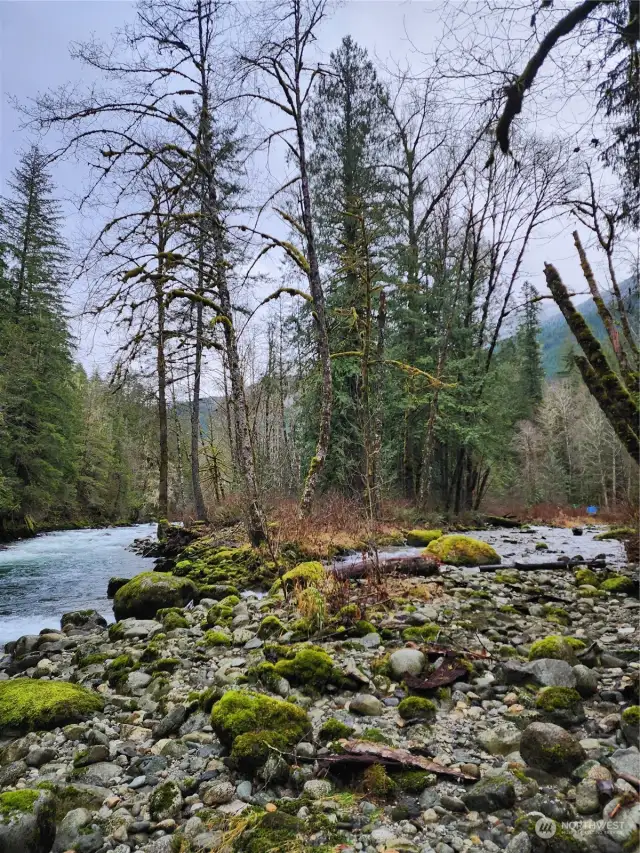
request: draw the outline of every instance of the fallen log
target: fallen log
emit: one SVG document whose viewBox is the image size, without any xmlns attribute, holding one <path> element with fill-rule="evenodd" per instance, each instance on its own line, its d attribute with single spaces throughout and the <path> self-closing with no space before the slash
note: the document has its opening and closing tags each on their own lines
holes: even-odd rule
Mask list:
<svg viewBox="0 0 640 853">
<path fill-rule="evenodd" d="M 426 577 L 437 575 L 440 569 L 440 564 L 436 560 L 421 556 L 405 557 L 392 557 L 386 558 L 381 554 L 377 562 L 374 558 L 368 558 L 360 562 L 347 565 L 335 565 L 329 569 L 338 579 L 355 579 L 372 576 L 379 572 L 385 574 L 398 573 L 411 576 Z"/>
<path fill-rule="evenodd" d="M 324 757 L 318 761 L 321 767 L 337 769 L 341 766 L 381 764 L 390 769 L 416 769 L 454 778 L 460 781 L 467 781 L 474 782 L 478 780 L 458 770 L 452 769 L 406 750 L 382 745 L 366 741 L 354 741 L 340 740 L 341 753 Z"/>
<path fill-rule="evenodd" d="M 489 515 L 485 515 L 480 518 L 486 524 L 493 527 L 515 528 L 519 528 L 522 526 L 520 521 L 511 517 L 506 517 Z"/>
<path fill-rule="evenodd" d="M 442 664 L 436 669 L 425 679 L 408 674 L 404 674 L 404 681 L 409 689 L 418 691 L 427 690 L 431 690 L 452 684 L 456 681 L 460 679 L 468 676 L 469 672 L 468 668 L 462 665 L 457 658 L 445 658 Z"/>
<path fill-rule="evenodd" d="M 576 568 L 580 566 L 585 566 L 591 568 L 606 568 L 606 560 L 602 558 L 595 558 L 591 560 L 573 558 L 566 560 L 548 561 L 531 563 L 527 562 L 517 561 L 512 564 L 496 564 L 480 566 L 478 568 L 480 572 L 492 572 L 509 570 L 532 571 L 537 571 L 567 569 Z"/>
</svg>

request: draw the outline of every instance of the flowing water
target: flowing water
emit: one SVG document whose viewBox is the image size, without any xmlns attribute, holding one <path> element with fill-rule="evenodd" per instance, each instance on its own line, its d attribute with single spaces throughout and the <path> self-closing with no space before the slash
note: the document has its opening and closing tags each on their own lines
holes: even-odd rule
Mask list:
<svg viewBox="0 0 640 853">
<path fill-rule="evenodd" d="M 500 528 L 469 532 L 468 535 L 491 544 L 501 557 L 503 564 L 508 565 L 516 561 L 525 563 L 552 562 L 565 558 L 581 557 L 585 560 L 591 560 L 600 555 L 604 555 L 608 566 L 612 568 L 620 567 L 627 564 L 623 544 L 616 540 L 596 540 L 595 536 L 605 530 L 604 526 L 590 525 L 583 529 L 582 536 L 574 536 L 570 528 L 557 528 L 533 525 L 527 530 Z M 401 546 L 379 549 L 379 559 L 399 557 L 414 557 L 420 555 L 424 549 L 420 547 Z M 353 554 L 336 561 L 336 565 L 345 565 L 356 564 L 362 560 L 362 554 Z M 544 550 L 536 550 L 537 543 L 544 543 L 548 548 Z M 470 574 L 478 569 L 469 569 Z"/>
<path fill-rule="evenodd" d="M 82 609 L 94 608 L 112 622 L 113 618 L 112 606 L 106 595 L 108 579 L 113 576 L 130 577 L 143 571 L 153 569 L 153 562 L 126 549 L 137 538 L 155 536 L 155 525 L 149 524 L 115 528 L 66 531 L 45 534 L 12 544 L 0 551 L 0 646 L 25 634 L 36 634 L 46 627 L 59 629 L 61 615 L 66 612 Z"/>
</svg>

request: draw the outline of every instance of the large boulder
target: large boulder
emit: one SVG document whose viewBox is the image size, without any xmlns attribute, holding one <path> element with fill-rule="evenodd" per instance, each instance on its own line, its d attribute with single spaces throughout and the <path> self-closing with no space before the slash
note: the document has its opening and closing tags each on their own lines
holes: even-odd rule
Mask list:
<svg viewBox="0 0 640 853">
<path fill-rule="evenodd" d="M 176 577 L 169 573 L 159 572 L 146 572 L 136 576 L 115 592 L 113 609 L 116 619 L 120 620 L 132 617 L 140 619 L 153 619 L 159 609 L 173 607 L 182 607 L 192 600 L 197 598 L 198 590 L 194 582 L 187 578 Z"/>
<path fill-rule="evenodd" d="M 0 853 L 50 853 L 56 835 L 55 814 L 55 807 L 52 795 L 47 791 L 24 789 L 22 790 L 0 794 Z"/>
<path fill-rule="evenodd" d="M 512 808 L 516 801 L 516 795 L 513 777 L 509 774 L 484 777 L 478 782 L 466 793 L 461 797 L 467 808 L 473 811 L 488 812 L 492 813 L 498 810 Z"/>
<path fill-rule="evenodd" d="M 92 713 L 103 710 L 103 699 L 96 693 L 78 685 L 62 681 L 42 681 L 25 678 L 0 682 L 0 736 L 52 728 L 87 719 Z"/>
<path fill-rule="evenodd" d="M 523 731 L 520 743 L 520 754 L 528 765 L 551 773 L 568 774 L 586 759 L 586 754 L 579 741 L 563 728 L 552 723 L 532 723 Z"/>
<path fill-rule="evenodd" d="M 61 628 L 68 634 L 80 629 L 81 633 L 103 629 L 107 627 L 107 620 L 93 608 L 86 610 L 76 611 L 65 613 L 61 618 Z"/>
<path fill-rule="evenodd" d="M 501 562 L 501 558 L 492 546 L 480 540 L 467 536 L 456 534 L 441 537 L 431 542 L 423 554 L 428 557 L 434 557 L 444 563 L 456 566 L 468 566 L 468 567 L 497 564 Z"/>
</svg>

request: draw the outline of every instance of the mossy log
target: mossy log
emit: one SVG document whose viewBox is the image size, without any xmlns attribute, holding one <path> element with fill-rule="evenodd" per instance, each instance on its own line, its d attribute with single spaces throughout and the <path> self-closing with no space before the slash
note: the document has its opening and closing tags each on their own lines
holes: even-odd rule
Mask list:
<svg viewBox="0 0 640 853">
<path fill-rule="evenodd" d="M 440 567 L 437 561 L 420 556 L 414 557 L 401 557 L 385 559 L 381 556 L 377 562 L 373 557 L 354 564 L 332 567 L 331 571 L 340 579 L 355 579 L 369 576 L 378 572 L 386 574 L 397 573 L 421 577 L 430 577 L 438 574 Z"/>
</svg>

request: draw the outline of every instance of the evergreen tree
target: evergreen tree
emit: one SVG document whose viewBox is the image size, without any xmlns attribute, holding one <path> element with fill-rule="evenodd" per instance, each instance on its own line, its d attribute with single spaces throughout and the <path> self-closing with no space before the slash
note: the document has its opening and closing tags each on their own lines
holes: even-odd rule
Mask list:
<svg viewBox="0 0 640 853">
<path fill-rule="evenodd" d="M 542 402 L 543 392 L 544 375 L 539 338 L 540 334 L 539 311 L 538 304 L 535 300 L 537 295 L 535 288 L 528 281 L 523 288 L 525 300 L 524 310 L 518 327 L 516 336 L 520 365 L 520 380 L 521 418 L 531 418 Z"/>
<path fill-rule="evenodd" d="M 0 285 L 0 375 L 2 379 L 2 428 L 5 433 L 1 460 L 3 481 L 11 496 L 2 508 L 1 522 L 4 527 L 21 526 L 25 519 L 53 513 L 62 517 L 72 508 L 78 422 L 78 401 L 73 379 L 72 346 L 63 298 L 65 247 L 60 235 L 60 213 L 43 153 L 34 147 L 24 154 L 9 184 L 11 195 L 2 200 L 1 240 L 4 260 Z"/>
<path fill-rule="evenodd" d="M 385 185 L 382 165 L 387 116 L 383 108 L 385 92 L 367 52 L 347 36 L 331 55 L 329 73 L 321 78 L 310 108 L 310 127 L 314 145 L 310 165 L 320 245 L 319 252 L 321 260 L 331 272 L 327 303 L 331 318 L 330 340 L 332 353 L 352 353 L 332 360 L 335 402 L 331 431 L 332 439 L 325 480 L 360 496 L 365 488 L 366 468 L 363 434 L 371 420 L 365 403 L 368 393 L 363 376 L 361 353 L 365 342 L 376 348 L 378 340 L 371 342 L 369 332 L 378 326 L 380 279 L 379 257 L 385 229 L 381 226 L 385 202 Z"/>
</svg>

